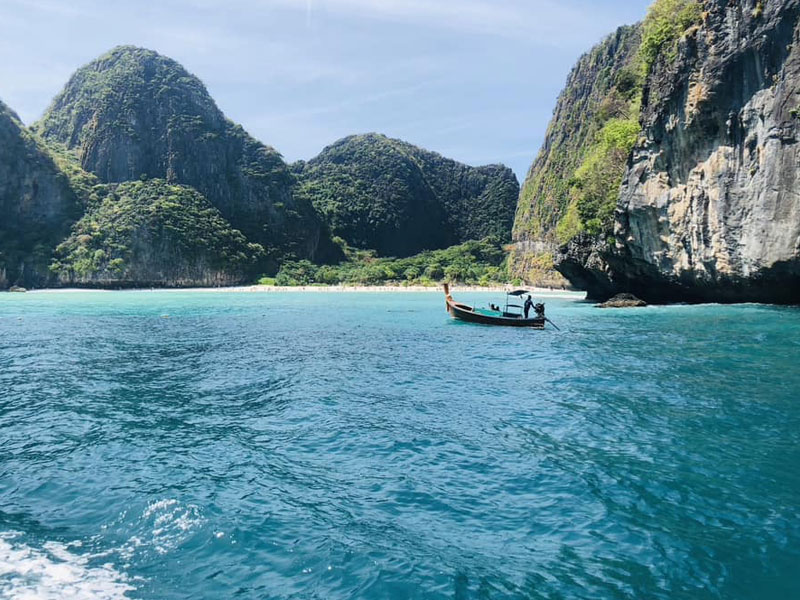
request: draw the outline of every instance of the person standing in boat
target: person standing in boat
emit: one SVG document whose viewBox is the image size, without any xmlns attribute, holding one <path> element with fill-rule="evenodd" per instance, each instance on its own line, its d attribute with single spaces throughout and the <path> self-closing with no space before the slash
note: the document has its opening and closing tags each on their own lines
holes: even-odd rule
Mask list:
<svg viewBox="0 0 800 600">
<path fill-rule="evenodd" d="M 530 294 L 529 294 L 524 304 L 524 318 L 527 319 L 529 318 L 529 313 L 531 308 L 533 308 L 534 304 L 534 303 Z"/>
</svg>

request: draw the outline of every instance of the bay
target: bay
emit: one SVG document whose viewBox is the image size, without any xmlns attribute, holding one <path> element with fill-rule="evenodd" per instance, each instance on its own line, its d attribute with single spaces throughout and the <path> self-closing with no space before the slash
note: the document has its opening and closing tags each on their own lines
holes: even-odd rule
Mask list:
<svg viewBox="0 0 800 600">
<path fill-rule="evenodd" d="M 319 293 L 62 292 L 0 295 L 0 597 L 61 598 L 556 598 L 800 598 L 800 310 L 765 306 L 678 306 L 602 311 L 571 296 L 547 298 L 548 315 L 562 330 L 522 331 L 457 323 L 448 317 L 440 293 Z M 500 299 L 495 294 L 463 293 L 457 299 L 485 304 Z"/>
</svg>

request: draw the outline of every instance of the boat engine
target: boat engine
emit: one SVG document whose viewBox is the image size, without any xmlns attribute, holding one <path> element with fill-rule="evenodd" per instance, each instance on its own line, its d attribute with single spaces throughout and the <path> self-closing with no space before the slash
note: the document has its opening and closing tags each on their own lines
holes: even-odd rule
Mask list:
<svg viewBox="0 0 800 600">
<path fill-rule="evenodd" d="M 542 303 L 536 303 L 533 308 L 538 318 L 543 318 L 545 314 L 545 305 Z"/>
</svg>

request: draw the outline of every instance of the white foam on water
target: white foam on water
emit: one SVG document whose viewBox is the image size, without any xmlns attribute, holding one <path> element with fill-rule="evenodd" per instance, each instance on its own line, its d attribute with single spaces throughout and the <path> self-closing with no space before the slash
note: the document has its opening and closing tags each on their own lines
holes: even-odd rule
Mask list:
<svg viewBox="0 0 800 600">
<path fill-rule="evenodd" d="M 142 516 L 143 519 L 147 519 L 163 510 L 176 506 L 179 502 L 175 499 L 164 499 L 152 502 L 144 509 Z"/>
<path fill-rule="evenodd" d="M 56 542 L 46 542 L 40 550 L 17 541 L 19 534 L 14 532 L 2 532 L 0 536 L 0 597 L 9 600 L 60 600 L 64 599 L 97 600 L 114 600 L 127 598 L 126 593 L 135 589 L 124 574 L 115 570 L 111 564 L 92 566 L 88 564 L 92 557 L 71 552 L 68 545 Z"/>
<path fill-rule="evenodd" d="M 138 550 L 152 550 L 161 555 L 166 554 L 176 548 L 190 536 L 192 532 L 201 526 L 206 522 L 199 507 L 193 504 L 182 505 L 177 499 L 161 499 L 148 504 L 135 524 L 135 532 L 126 543 L 116 550 L 124 559 L 130 560 Z M 125 519 L 125 512 L 119 518 Z"/>
</svg>

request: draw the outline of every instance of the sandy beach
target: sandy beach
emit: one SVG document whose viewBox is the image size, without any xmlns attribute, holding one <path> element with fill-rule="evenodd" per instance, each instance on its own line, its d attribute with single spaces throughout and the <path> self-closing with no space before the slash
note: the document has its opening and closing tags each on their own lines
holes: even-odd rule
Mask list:
<svg viewBox="0 0 800 600">
<path fill-rule="evenodd" d="M 250 285 L 246 286 L 218 287 L 214 288 L 153 288 L 121 290 L 121 291 L 141 293 L 154 292 L 193 293 L 432 293 L 439 294 L 443 293 L 441 286 L 320 286 L 322 285 L 284 287 L 280 286 Z M 451 286 L 451 292 L 455 295 L 462 293 L 479 293 L 483 292 L 503 294 L 514 289 L 526 289 L 539 296 L 574 298 L 578 299 L 584 296 L 584 292 L 559 289 L 524 286 L 456 286 Z M 90 292 L 108 292 L 117 290 L 108 290 L 85 288 L 47 288 L 49 289 L 30 290 L 26 293 L 67 293 Z"/>
</svg>

